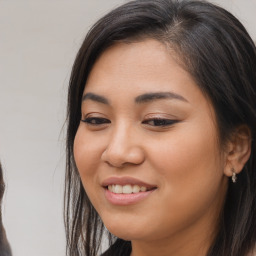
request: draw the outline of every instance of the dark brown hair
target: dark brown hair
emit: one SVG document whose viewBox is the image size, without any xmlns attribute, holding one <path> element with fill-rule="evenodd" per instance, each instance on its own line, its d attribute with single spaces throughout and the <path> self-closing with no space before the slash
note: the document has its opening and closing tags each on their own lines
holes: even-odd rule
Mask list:
<svg viewBox="0 0 256 256">
<path fill-rule="evenodd" d="M 2 218 L 2 199 L 4 194 L 5 186 L 3 178 L 3 174 L 1 164 L 0 165 L 0 256 L 11 256 L 11 251 L 10 246 L 7 239 L 5 230 L 3 225 Z"/>
<path fill-rule="evenodd" d="M 65 199 L 65 218 L 67 241 L 67 255 L 74 256 L 84 255 L 95 256 L 99 252 L 104 227 L 102 222 L 87 196 L 83 187 L 74 161 L 73 150 L 74 138 L 80 122 L 81 114 L 81 99 L 88 75 L 95 61 L 105 49 L 119 41 L 125 42 L 142 40 L 146 38 L 153 38 L 166 44 L 177 53 L 182 64 L 195 80 L 202 91 L 211 101 L 216 113 L 221 142 L 225 142 L 229 138 L 229 134 L 240 124 L 245 124 L 250 128 L 252 136 L 251 155 L 242 172 L 238 176 L 237 184 L 230 183 L 226 197 L 226 201 L 220 217 L 220 228 L 215 240 L 208 252 L 207 256 L 245 256 L 251 251 L 256 241 L 256 146 L 255 142 L 256 124 L 256 49 L 254 44 L 243 25 L 231 14 L 222 8 L 205 1 L 171 0 L 138 0 L 129 2 L 112 11 L 97 22 L 88 33 L 78 53 L 74 63 L 70 80 L 68 97 L 67 120 L 68 124 L 66 149 L 67 153 Z M 124 241 L 109 234 L 110 249 L 103 255 L 130 255 L 131 245 L 129 241 Z"/>
</svg>

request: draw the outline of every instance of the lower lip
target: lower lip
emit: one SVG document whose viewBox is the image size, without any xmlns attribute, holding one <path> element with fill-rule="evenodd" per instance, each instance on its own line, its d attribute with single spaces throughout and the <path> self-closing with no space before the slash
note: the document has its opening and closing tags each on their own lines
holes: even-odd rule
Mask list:
<svg viewBox="0 0 256 256">
<path fill-rule="evenodd" d="M 126 194 L 117 194 L 112 192 L 107 189 L 105 189 L 105 194 L 106 198 L 111 204 L 118 205 L 122 206 L 135 204 L 147 198 L 151 193 L 155 191 L 155 189 L 149 191 L 136 193 Z"/>
</svg>

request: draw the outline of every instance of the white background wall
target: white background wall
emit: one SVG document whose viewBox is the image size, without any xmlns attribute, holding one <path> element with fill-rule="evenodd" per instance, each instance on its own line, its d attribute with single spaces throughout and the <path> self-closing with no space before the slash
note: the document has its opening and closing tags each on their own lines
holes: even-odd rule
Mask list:
<svg viewBox="0 0 256 256">
<path fill-rule="evenodd" d="M 85 0 L 81 1 L 73 0 L 44 0 L 24 1 L 0 0 L 0 157 L 5 173 L 5 179 L 7 186 L 3 209 L 4 221 L 9 239 L 15 256 L 63 256 L 65 252 L 65 243 L 62 211 L 63 205 L 64 167 L 65 160 L 64 151 L 65 144 L 63 126 L 65 117 L 66 99 L 66 90 L 73 60 L 83 38 L 91 25 L 108 10 L 125 1 L 121 0 Z M 256 38 L 256 0 L 214 0 L 230 10 L 239 17 L 255 40 Z"/>
</svg>

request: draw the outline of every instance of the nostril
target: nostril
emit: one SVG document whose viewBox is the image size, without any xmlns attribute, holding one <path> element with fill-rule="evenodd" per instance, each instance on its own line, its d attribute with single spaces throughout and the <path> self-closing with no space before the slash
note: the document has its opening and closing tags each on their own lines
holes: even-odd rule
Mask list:
<svg viewBox="0 0 256 256">
<path fill-rule="evenodd" d="M 113 145 L 110 147 L 106 148 L 106 150 L 102 153 L 101 160 L 108 164 L 109 166 L 118 168 L 122 168 L 127 165 L 138 165 L 144 162 L 145 158 L 145 156 L 143 150 L 137 146 L 129 146 L 129 145 L 121 147 L 113 147 Z"/>
<path fill-rule="evenodd" d="M 110 167 L 112 167 L 119 168 L 119 169 L 124 167 L 126 164 L 126 162 L 116 161 L 112 160 L 108 161 L 110 160 L 105 160 L 107 161 L 103 161 Z"/>
</svg>

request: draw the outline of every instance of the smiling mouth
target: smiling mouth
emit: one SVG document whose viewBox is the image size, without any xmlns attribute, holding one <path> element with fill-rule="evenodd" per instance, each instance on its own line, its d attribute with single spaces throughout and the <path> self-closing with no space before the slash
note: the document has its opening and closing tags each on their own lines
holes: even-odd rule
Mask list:
<svg viewBox="0 0 256 256">
<path fill-rule="evenodd" d="M 113 185 L 109 185 L 106 187 L 105 188 L 111 192 L 117 194 L 133 194 L 143 192 L 150 191 L 156 189 L 156 187 L 150 188 L 145 187 L 147 186 L 131 185 L 129 184 L 125 185 L 111 184 Z"/>
</svg>

